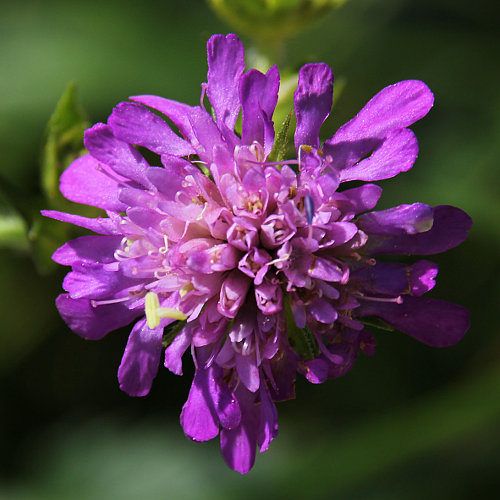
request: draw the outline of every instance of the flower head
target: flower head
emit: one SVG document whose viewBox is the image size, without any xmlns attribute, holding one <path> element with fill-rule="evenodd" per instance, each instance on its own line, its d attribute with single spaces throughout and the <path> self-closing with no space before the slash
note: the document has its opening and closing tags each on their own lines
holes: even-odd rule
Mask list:
<svg viewBox="0 0 500 500">
<path fill-rule="evenodd" d="M 280 76 L 274 65 L 264 74 L 252 69 L 244 73 L 244 49 L 236 35 L 214 35 L 208 42 L 208 75 L 200 106 L 192 106 L 155 96 L 137 96 L 115 108 L 105 125 L 101 123 L 86 131 L 84 143 L 89 153 L 73 162 L 62 175 L 60 189 L 67 199 L 105 209 L 107 217 L 93 219 L 47 210 L 45 215 L 90 229 L 96 234 L 71 240 L 54 253 L 55 262 L 73 267 L 62 283 L 66 292 L 57 298 L 57 307 L 69 327 L 84 338 L 97 339 L 135 320 L 118 373 L 121 388 L 133 397 L 148 394 L 165 346 L 164 365 L 175 374 L 182 375 L 182 357 L 189 348 L 196 370 L 189 395 L 180 417 L 186 435 L 197 442 L 220 436 L 222 453 L 229 466 L 243 474 L 252 468 L 257 450 L 266 450 L 278 431 L 275 402 L 293 397 L 297 372 L 315 384 L 344 374 L 353 364 L 360 350 L 372 355 L 375 343 L 362 318 L 375 316 L 395 328 L 431 346 L 445 346 L 458 342 L 468 327 L 468 312 L 460 306 L 421 296 L 433 287 L 438 267 L 427 259 L 406 265 L 378 258 L 389 254 L 424 255 L 442 252 L 462 243 L 472 222 L 462 210 L 448 206 L 431 207 L 420 202 L 374 212 L 382 188 L 372 183 L 411 169 L 418 153 L 417 140 L 407 127 L 427 114 L 433 103 L 433 95 L 421 81 L 404 81 L 383 89 L 352 119 L 321 145 L 318 133 L 332 106 L 333 75 L 327 64 L 306 64 L 301 70 L 294 98 L 296 121 L 294 158 L 280 162 L 269 161 L 276 134 L 272 118 L 277 102 Z M 366 181 L 356 187 L 341 187 L 348 181 Z M 162 115 L 174 123 L 179 133 L 174 132 Z M 241 113 L 241 134 L 234 131 Z M 204 107 L 205 94 L 214 113 Z"/>
</svg>

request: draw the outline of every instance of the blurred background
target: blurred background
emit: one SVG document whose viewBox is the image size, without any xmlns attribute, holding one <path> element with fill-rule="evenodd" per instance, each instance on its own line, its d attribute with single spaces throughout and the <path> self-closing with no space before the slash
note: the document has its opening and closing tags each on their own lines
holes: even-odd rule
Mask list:
<svg viewBox="0 0 500 500">
<path fill-rule="evenodd" d="M 47 190 L 40 187 L 40 164 L 47 161 L 47 122 L 69 82 L 76 81 L 80 101 L 90 122 L 105 121 L 113 106 L 131 95 L 156 94 L 195 105 L 199 101 L 200 83 L 206 79 L 206 41 L 212 33 L 238 32 L 248 49 L 255 41 L 246 25 L 230 25 L 203 1 L 122 0 L 75 2 L 27 0 L 2 6 L 0 27 L 0 305 L 2 324 L 0 336 L 0 499 L 166 498 L 179 499 L 271 498 L 346 499 L 448 499 L 493 498 L 500 485 L 500 389 L 498 304 L 500 300 L 500 200 L 499 195 L 500 115 L 498 3 L 443 0 L 353 0 L 305 25 L 299 22 L 288 40 L 279 44 L 267 37 L 259 46 L 291 73 L 307 62 L 324 61 L 332 66 L 341 90 L 322 137 L 327 138 L 383 86 L 405 79 L 422 79 L 435 92 L 436 104 L 428 116 L 412 127 L 420 141 L 420 155 L 413 170 L 380 184 L 385 188 L 380 208 L 412 202 L 458 205 L 475 220 L 471 236 L 462 246 L 434 259 L 441 267 L 434 296 L 464 305 L 471 310 L 472 327 L 460 344 L 446 349 L 433 349 L 399 333 L 376 332 L 378 345 L 375 357 L 361 357 L 345 377 L 315 387 L 299 377 L 296 400 L 278 404 L 280 434 L 246 477 L 227 469 L 216 441 L 198 445 L 185 439 L 177 418 L 189 391 L 191 371 L 181 378 L 161 369 L 148 398 L 130 398 L 120 391 L 115 377 L 129 329 L 113 332 L 100 342 L 87 342 L 70 332 L 53 306 L 66 269 L 52 267 L 46 256 L 63 229 L 55 222 L 41 228 L 36 212 L 53 204 Z M 248 17 L 247 22 L 259 33 L 260 23 Z"/>
</svg>

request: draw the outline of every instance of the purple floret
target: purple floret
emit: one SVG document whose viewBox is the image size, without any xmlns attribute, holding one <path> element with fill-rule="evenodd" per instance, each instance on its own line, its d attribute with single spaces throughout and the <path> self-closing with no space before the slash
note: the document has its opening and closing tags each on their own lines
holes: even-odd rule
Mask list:
<svg viewBox="0 0 500 500">
<path fill-rule="evenodd" d="M 301 70 L 294 98 L 296 122 L 294 159 L 271 162 L 275 133 L 272 117 L 278 100 L 279 72 L 273 65 L 265 75 L 257 70 L 244 71 L 244 47 L 235 35 L 214 35 L 208 42 L 208 75 L 202 93 L 213 107 L 191 106 L 155 96 L 136 96 L 114 108 L 107 124 L 98 123 L 86 132 L 84 142 L 89 153 L 73 162 L 61 177 L 61 191 L 67 199 L 106 210 L 106 217 L 91 219 L 50 210 L 44 215 L 80 226 L 98 233 L 69 241 L 54 253 L 55 262 L 73 267 L 62 283 L 66 292 L 57 298 L 57 308 L 70 328 L 86 339 L 97 339 L 135 320 L 118 372 L 120 387 L 133 397 L 148 394 L 164 353 L 165 368 L 182 376 L 182 357 L 189 350 L 197 370 L 180 421 L 188 438 L 202 442 L 220 435 L 222 454 L 230 467 L 244 474 L 253 467 L 257 448 L 263 453 L 278 433 L 276 402 L 294 397 L 294 381 L 298 372 L 314 384 L 346 374 L 360 352 L 374 354 L 375 340 L 365 326 L 367 317 L 374 317 L 428 345 L 443 347 L 459 342 L 469 326 L 468 312 L 460 306 L 422 296 L 434 286 L 438 267 L 427 259 L 405 264 L 382 260 L 383 254 L 428 255 L 454 248 L 466 238 L 472 221 L 461 209 L 447 206 L 431 207 L 420 202 L 374 212 L 382 189 L 371 182 L 389 178 L 412 168 L 418 152 L 416 137 L 407 127 L 427 114 L 433 104 L 433 94 L 421 81 L 403 81 L 382 90 L 355 117 L 322 144 L 318 134 L 332 107 L 333 73 L 325 63 L 307 64 Z M 140 152 L 147 148 L 158 159 L 151 165 Z M 369 181 L 356 187 L 342 186 L 347 181 Z M 241 135 L 234 131 L 241 114 Z M 163 116 L 179 129 L 175 133 Z"/>
</svg>

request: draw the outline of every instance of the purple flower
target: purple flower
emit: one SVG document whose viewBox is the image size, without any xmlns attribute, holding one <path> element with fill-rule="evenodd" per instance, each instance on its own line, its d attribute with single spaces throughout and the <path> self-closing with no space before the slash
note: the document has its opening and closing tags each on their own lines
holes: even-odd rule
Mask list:
<svg viewBox="0 0 500 500">
<path fill-rule="evenodd" d="M 57 298 L 57 307 L 69 327 L 84 338 L 96 339 L 135 320 L 118 373 L 121 388 L 133 397 L 148 394 L 165 346 L 164 365 L 175 374 L 182 375 L 182 357 L 189 348 L 197 371 L 180 417 L 186 435 L 198 442 L 219 436 L 223 455 L 230 467 L 244 474 L 252 468 L 257 450 L 264 452 L 278 432 L 275 402 L 293 397 L 297 371 L 315 384 L 344 374 L 353 364 L 360 350 L 372 355 L 375 344 L 363 318 L 373 316 L 431 346 L 448 346 L 460 340 L 469 326 L 468 313 L 463 307 L 421 296 L 433 287 L 438 267 L 427 259 L 404 265 L 378 257 L 391 254 L 428 255 L 452 249 L 466 238 L 472 220 L 458 208 L 417 203 L 374 212 L 382 189 L 370 182 L 390 178 L 412 167 L 418 152 L 416 137 L 407 127 L 427 114 L 433 103 L 433 94 L 421 81 L 403 81 L 382 90 L 352 119 L 321 145 L 318 133 L 332 106 L 333 75 L 326 63 L 308 64 L 301 68 L 295 98 L 295 158 L 277 163 L 270 160 L 275 134 L 272 116 L 278 100 L 279 74 L 275 65 L 265 74 L 255 70 L 244 72 L 244 49 L 236 35 L 214 35 L 208 42 L 208 74 L 200 106 L 191 106 L 155 96 L 137 96 L 115 108 L 106 124 L 98 124 L 86 131 L 84 143 L 89 153 L 73 162 L 62 175 L 60 189 L 67 199 L 105 209 L 107 217 L 93 219 L 46 210 L 47 216 L 92 230 L 97 235 L 83 236 L 65 244 L 54 253 L 55 262 L 73 267 L 62 283 L 66 292 Z M 367 181 L 357 187 L 340 188 L 342 182 Z M 241 134 L 234 131 L 241 113 Z M 162 114 L 179 129 L 177 135 Z M 212 109 L 205 109 L 205 95 Z"/>
</svg>

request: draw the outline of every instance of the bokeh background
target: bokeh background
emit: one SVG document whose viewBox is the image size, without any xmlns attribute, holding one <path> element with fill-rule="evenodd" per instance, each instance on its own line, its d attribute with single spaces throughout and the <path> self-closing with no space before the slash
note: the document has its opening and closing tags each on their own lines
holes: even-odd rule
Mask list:
<svg viewBox="0 0 500 500">
<path fill-rule="evenodd" d="M 500 486 L 500 340 L 498 323 L 500 248 L 500 88 L 498 2 L 439 0 L 353 0 L 315 22 L 285 43 L 280 64 L 294 71 L 307 61 L 328 61 L 343 87 L 328 124 L 323 130 L 325 138 L 360 109 L 369 98 L 386 85 L 409 78 L 424 80 L 436 94 L 436 104 L 428 116 L 414 126 L 422 151 L 412 171 L 385 182 L 381 207 L 414 202 L 458 205 L 475 219 L 471 237 L 460 247 L 434 259 L 441 265 L 438 284 L 432 295 L 464 305 L 471 310 L 472 327 L 460 344 L 446 349 L 433 349 L 399 333 L 377 332 L 378 350 L 374 357 L 361 357 L 345 377 L 315 387 L 299 378 L 296 400 L 278 404 L 280 434 L 247 477 L 228 470 L 215 442 L 196 444 L 186 440 L 177 419 L 190 387 L 190 371 L 181 379 L 161 369 L 148 398 L 130 398 L 120 391 L 115 376 L 129 331 L 116 331 L 100 342 L 86 342 L 67 330 L 53 305 L 65 270 L 43 265 L 44 255 L 33 255 L 22 231 L 32 228 L 35 212 L 45 206 L 40 184 L 40 157 L 48 119 L 69 81 L 77 81 L 80 99 L 91 122 L 104 121 L 115 104 L 133 94 L 157 94 L 196 105 L 206 73 L 205 43 L 211 34 L 236 30 L 217 16 L 204 1 L 124 0 L 74 2 L 26 0 L 2 6 L 0 21 L 0 319 L 0 499 L 117 499 L 158 498 L 181 499 L 269 498 L 348 499 L 444 499 L 494 498 Z M 252 42 L 248 34 L 239 33 L 248 48 Z"/>
</svg>

